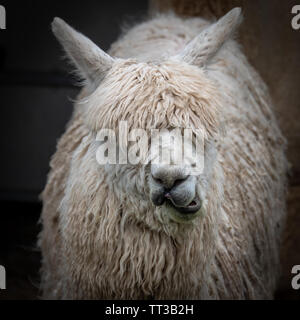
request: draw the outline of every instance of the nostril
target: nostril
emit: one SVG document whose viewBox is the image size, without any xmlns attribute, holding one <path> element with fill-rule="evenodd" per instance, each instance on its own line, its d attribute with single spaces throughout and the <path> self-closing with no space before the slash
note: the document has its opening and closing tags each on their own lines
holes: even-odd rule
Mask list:
<svg viewBox="0 0 300 320">
<path fill-rule="evenodd" d="M 165 198 L 170 199 L 171 199 L 171 196 L 169 192 L 166 192 L 164 195 Z"/>
<path fill-rule="evenodd" d="M 153 180 L 157 183 L 161 185 L 165 184 L 164 183 L 162 179 L 158 176 L 156 176 L 153 174 L 151 174 Z"/>
<path fill-rule="evenodd" d="M 178 179 L 177 178 L 174 182 L 173 187 L 175 187 L 182 183 L 183 182 L 188 178 L 186 177 Z"/>
<path fill-rule="evenodd" d="M 153 176 L 152 176 L 154 181 L 158 183 L 159 184 L 163 185 L 163 183 L 162 179 L 158 178 L 156 178 Z"/>
</svg>

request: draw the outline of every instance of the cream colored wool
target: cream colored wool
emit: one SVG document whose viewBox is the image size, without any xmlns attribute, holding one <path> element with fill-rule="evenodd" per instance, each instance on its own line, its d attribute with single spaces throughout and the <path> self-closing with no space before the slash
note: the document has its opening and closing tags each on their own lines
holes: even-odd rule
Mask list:
<svg viewBox="0 0 300 320">
<path fill-rule="evenodd" d="M 47 184 L 42 196 L 44 205 L 41 219 L 43 226 L 39 243 L 43 254 L 42 281 L 43 298 L 51 299 L 269 299 L 273 297 L 279 274 L 279 245 L 285 218 L 285 190 L 287 162 L 284 155 L 285 143 L 273 114 L 271 102 L 265 84 L 249 64 L 234 40 L 228 39 L 206 65 L 183 62 L 185 45 L 211 23 L 198 17 L 184 20 L 172 15 L 163 15 L 133 27 L 111 46 L 110 55 L 116 58 L 99 85 L 92 89 L 88 83 L 75 104 L 73 116 L 58 144 L 56 152 L 52 159 Z M 199 175 L 197 189 L 205 195 L 205 211 L 191 224 L 183 224 L 171 221 L 161 207 L 155 207 L 149 199 L 149 171 L 147 166 L 133 166 L 127 165 L 104 168 L 97 163 L 95 135 L 100 128 L 117 128 L 120 120 L 127 120 L 131 128 L 205 127 L 207 138 L 217 141 L 217 160 L 213 163 L 211 177 L 205 188 Z"/>
</svg>

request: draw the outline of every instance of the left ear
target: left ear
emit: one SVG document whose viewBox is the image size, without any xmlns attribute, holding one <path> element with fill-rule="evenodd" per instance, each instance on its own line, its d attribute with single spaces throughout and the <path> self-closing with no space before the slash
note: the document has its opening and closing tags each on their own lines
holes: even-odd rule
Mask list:
<svg viewBox="0 0 300 320">
<path fill-rule="evenodd" d="M 114 63 L 114 59 L 107 54 L 88 38 L 75 30 L 60 18 L 55 18 L 52 24 L 52 31 L 61 44 L 70 59 L 77 68 L 82 78 L 95 88 L 97 87 L 110 69 Z"/>
<path fill-rule="evenodd" d="M 222 46 L 232 35 L 240 24 L 242 20 L 241 8 L 238 7 L 233 9 L 215 23 L 209 26 L 204 30 L 185 47 L 182 52 L 174 57 L 177 60 L 183 61 L 190 64 L 195 65 L 200 67 L 206 65 L 217 53 Z"/>
</svg>

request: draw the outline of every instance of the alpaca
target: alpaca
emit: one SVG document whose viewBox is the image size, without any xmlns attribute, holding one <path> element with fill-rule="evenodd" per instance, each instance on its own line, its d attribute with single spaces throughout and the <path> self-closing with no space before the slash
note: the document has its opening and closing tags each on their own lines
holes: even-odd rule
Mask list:
<svg viewBox="0 0 300 320">
<path fill-rule="evenodd" d="M 84 81 L 84 87 L 75 103 L 73 115 L 50 163 L 51 168 L 46 186 L 42 194 L 43 206 L 41 221 L 43 227 L 38 241 L 42 252 L 41 285 L 44 299 L 273 299 L 280 270 L 279 247 L 286 214 L 285 203 L 287 162 L 285 156 L 285 140 L 280 131 L 272 110 L 272 104 L 265 84 L 249 64 L 233 37 L 242 19 L 241 9 L 236 7 L 215 23 L 201 18 L 182 19 L 172 14 L 157 16 L 128 30 L 111 47 L 108 55 L 90 40 L 56 17 L 52 25 L 53 31 Z M 114 164 L 100 165 L 95 158 L 99 142 L 96 138 L 100 129 L 107 128 L 117 131 L 120 121 L 127 121 L 129 129 L 140 128 L 148 132 L 153 129 L 191 128 L 194 134 L 201 127 L 204 133 L 204 170 L 197 175 L 190 175 L 183 166 L 171 164 Z"/>
</svg>

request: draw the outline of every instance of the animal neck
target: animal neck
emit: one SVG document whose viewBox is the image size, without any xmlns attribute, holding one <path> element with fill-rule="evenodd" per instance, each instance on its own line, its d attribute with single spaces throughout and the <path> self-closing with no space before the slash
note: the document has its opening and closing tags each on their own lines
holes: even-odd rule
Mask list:
<svg viewBox="0 0 300 320">
<path fill-rule="evenodd" d="M 62 206 L 64 212 L 62 220 L 62 232 L 66 242 L 66 248 L 72 248 L 72 250 L 67 249 L 65 253 L 66 258 L 76 262 L 71 266 L 79 265 L 79 260 L 89 261 L 87 277 L 95 277 L 99 282 L 98 287 L 103 289 L 106 297 L 116 298 L 143 298 L 151 296 L 158 298 L 165 298 L 172 292 L 171 298 L 190 298 L 201 297 L 200 293 L 205 289 L 205 279 L 209 271 L 209 267 L 214 256 L 218 225 L 218 220 L 221 197 L 222 183 L 219 179 L 221 170 L 217 165 L 214 170 L 206 201 L 206 209 L 204 215 L 198 218 L 194 225 L 184 226 L 176 223 L 166 226 L 159 222 L 153 207 L 146 201 L 131 202 L 126 199 L 120 200 L 115 194 L 110 191 L 104 180 L 100 180 L 96 170 L 80 171 L 82 162 L 77 161 L 79 168 L 75 167 L 71 175 L 74 179 L 67 190 Z M 79 171 L 86 179 L 84 185 L 80 185 Z M 86 153 L 85 163 L 95 160 Z M 80 229 L 80 236 L 72 231 Z M 120 292 L 120 283 L 123 284 Z M 78 270 L 70 270 L 76 273 Z"/>
</svg>

